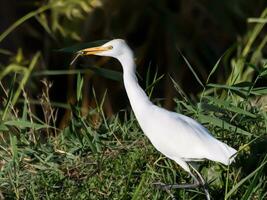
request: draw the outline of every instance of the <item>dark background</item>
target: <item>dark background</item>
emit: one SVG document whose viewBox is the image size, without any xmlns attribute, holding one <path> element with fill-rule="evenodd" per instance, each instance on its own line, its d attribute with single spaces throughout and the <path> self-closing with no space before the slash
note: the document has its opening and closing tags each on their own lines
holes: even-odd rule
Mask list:
<svg viewBox="0 0 267 200">
<path fill-rule="evenodd" d="M 70 55 L 56 53 L 54 50 L 75 44 L 102 39 L 124 38 L 135 52 L 138 71 L 141 77 L 140 83 L 144 88 L 149 67 L 151 76 L 158 70 L 158 75 L 167 74 L 156 86 L 153 98 L 162 98 L 159 102 L 165 107 L 170 109 L 174 107 L 173 97 L 177 96 L 169 77 L 169 73 L 182 87 L 186 93 L 194 97 L 201 89 L 179 53 L 178 48 L 192 65 L 202 80 L 206 80 L 208 74 L 218 59 L 227 49 L 234 47 L 232 53 L 218 69 L 211 82 L 224 82 L 229 75 L 231 56 L 235 56 L 237 43 L 244 38 L 249 29 L 247 17 L 258 17 L 267 5 L 265 0 L 227 0 L 223 1 L 217 0 L 129 0 L 77 1 L 77 5 L 66 0 L 62 9 L 50 9 L 34 18 L 27 20 L 0 43 L 0 48 L 12 52 L 9 56 L 0 54 L 1 69 L 13 61 L 19 49 L 23 51 L 23 58 L 28 61 L 37 51 L 41 51 L 42 58 L 35 70 L 62 70 L 69 69 Z M 128 101 L 122 84 L 96 75 L 85 75 L 83 98 L 82 106 L 86 109 L 95 106 L 92 90 L 94 87 L 100 100 L 106 88 L 108 93 L 104 106 L 104 110 L 109 116 L 128 105 Z M 45 78 L 52 82 L 53 86 L 50 92 L 52 102 L 75 102 L 76 76 L 58 75 L 60 76 L 32 77 L 27 86 L 27 91 L 31 99 L 37 99 L 41 92 L 42 85 L 39 80 Z M 4 31 L 13 23 L 24 15 L 45 5 L 49 1 L 42 1 L 26 0 L 22 1 L 8 0 L 0 0 L 0 32 Z M 79 63 L 85 63 L 89 65 L 98 65 L 110 69 L 121 71 L 119 64 L 113 60 L 94 58 L 82 58 L 73 68 L 82 69 Z M 51 32 L 47 31 L 37 18 L 44 17 Z M 84 2 L 89 5 L 90 11 L 79 8 L 79 2 Z M 66 110 L 60 110 L 60 114 L 64 114 Z"/>
</svg>

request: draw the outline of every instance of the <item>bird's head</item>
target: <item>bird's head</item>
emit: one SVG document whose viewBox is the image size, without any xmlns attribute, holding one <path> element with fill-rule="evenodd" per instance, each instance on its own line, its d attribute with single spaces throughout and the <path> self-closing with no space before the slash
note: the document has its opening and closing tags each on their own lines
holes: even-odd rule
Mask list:
<svg viewBox="0 0 267 200">
<path fill-rule="evenodd" d="M 115 58 L 119 59 L 121 57 L 126 53 L 129 53 L 129 49 L 130 50 L 127 44 L 124 40 L 120 39 L 114 39 L 100 46 L 96 47 L 92 47 L 80 50 L 78 53 L 82 55 L 91 55 L 106 56 Z"/>
</svg>

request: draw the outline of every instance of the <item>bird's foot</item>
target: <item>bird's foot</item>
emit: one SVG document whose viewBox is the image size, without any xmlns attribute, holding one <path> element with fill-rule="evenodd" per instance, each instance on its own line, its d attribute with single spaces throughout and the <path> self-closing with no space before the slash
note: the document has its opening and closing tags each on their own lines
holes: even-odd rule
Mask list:
<svg viewBox="0 0 267 200">
<path fill-rule="evenodd" d="M 165 186 L 167 185 L 161 182 L 156 182 L 152 184 L 158 189 L 162 189 L 166 191 L 170 196 L 172 199 L 173 200 L 177 200 L 173 194 L 171 193 L 170 188 L 166 187 Z"/>
<path fill-rule="evenodd" d="M 153 184 L 156 188 L 165 190 L 176 189 L 189 189 L 196 188 L 200 187 L 200 184 L 199 183 L 187 184 L 165 184 L 161 182 L 155 182 L 157 183 L 153 183 Z"/>
<path fill-rule="evenodd" d="M 202 184 L 198 182 L 197 183 L 189 184 L 165 184 L 161 182 L 156 182 L 152 184 L 158 189 L 161 189 L 167 191 L 171 196 L 173 200 L 175 200 L 175 197 L 171 194 L 170 190 L 175 189 L 192 189 L 200 187 L 203 187 L 205 192 L 206 198 L 208 200 L 210 200 L 210 196 L 208 190 L 208 185 L 206 184 Z"/>
</svg>

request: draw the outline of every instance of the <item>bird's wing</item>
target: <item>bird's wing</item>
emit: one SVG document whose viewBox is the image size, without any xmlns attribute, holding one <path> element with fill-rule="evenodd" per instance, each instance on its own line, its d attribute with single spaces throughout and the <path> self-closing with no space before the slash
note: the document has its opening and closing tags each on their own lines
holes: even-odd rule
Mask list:
<svg viewBox="0 0 267 200">
<path fill-rule="evenodd" d="M 152 123 L 144 131 L 147 135 L 156 148 L 168 157 L 172 158 L 176 156 L 182 157 L 187 160 L 195 160 L 204 159 L 204 158 L 224 163 L 226 163 L 229 158 L 234 152 L 235 150 L 213 137 L 206 128 L 192 118 L 183 115 L 168 111 L 160 107 L 154 106 L 150 114 L 150 120 L 146 120 L 149 125 L 149 121 Z"/>
<path fill-rule="evenodd" d="M 224 143 L 220 141 L 213 136 L 211 134 L 206 128 L 195 120 L 189 117 L 180 114 L 174 113 L 178 119 L 179 120 L 183 119 L 183 120 L 187 122 L 187 126 L 189 126 L 192 131 L 189 132 L 194 134 L 197 135 L 199 145 L 197 145 L 199 149 L 203 149 L 203 156 L 205 152 L 205 154 L 204 158 L 215 161 L 220 162 L 226 165 L 230 164 L 234 159 L 235 158 L 231 158 L 237 151 L 231 147 Z M 203 147 L 205 148 L 200 148 Z"/>
</svg>

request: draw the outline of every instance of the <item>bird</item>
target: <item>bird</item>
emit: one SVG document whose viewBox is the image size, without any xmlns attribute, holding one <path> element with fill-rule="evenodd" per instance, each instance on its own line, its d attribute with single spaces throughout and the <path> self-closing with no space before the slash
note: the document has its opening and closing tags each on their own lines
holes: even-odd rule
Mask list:
<svg viewBox="0 0 267 200">
<path fill-rule="evenodd" d="M 194 188 L 203 186 L 207 200 L 211 198 L 206 184 L 201 174 L 190 163 L 205 160 L 209 160 L 221 163 L 225 165 L 229 165 L 234 161 L 237 151 L 233 148 L 213 137 L 209 131 L 201 124 L 192 118 L 178 113 L 167 110 L 152 103 L 148 96 L 139 84 L 136 74 L 136 66 L 133 52 L 124 39 L 113 39 L 100 46 L 92 47 L 83 49 L 76 52 L 79 55 L 85 56 L 92 55 L 111 57 L 117 59 L 121 64 L 123 72 L 123 83 L 133 112 L 143 132 L 147 137 L 156 149 L 168 158 L 174 161 L 182 168 L 192 176 L 194 183 L 181 185 L 177 184 L 173 184 L 155 183 L 155 185 L 167 190 L 167 189 L 182 188 Z"/>
</svg>

